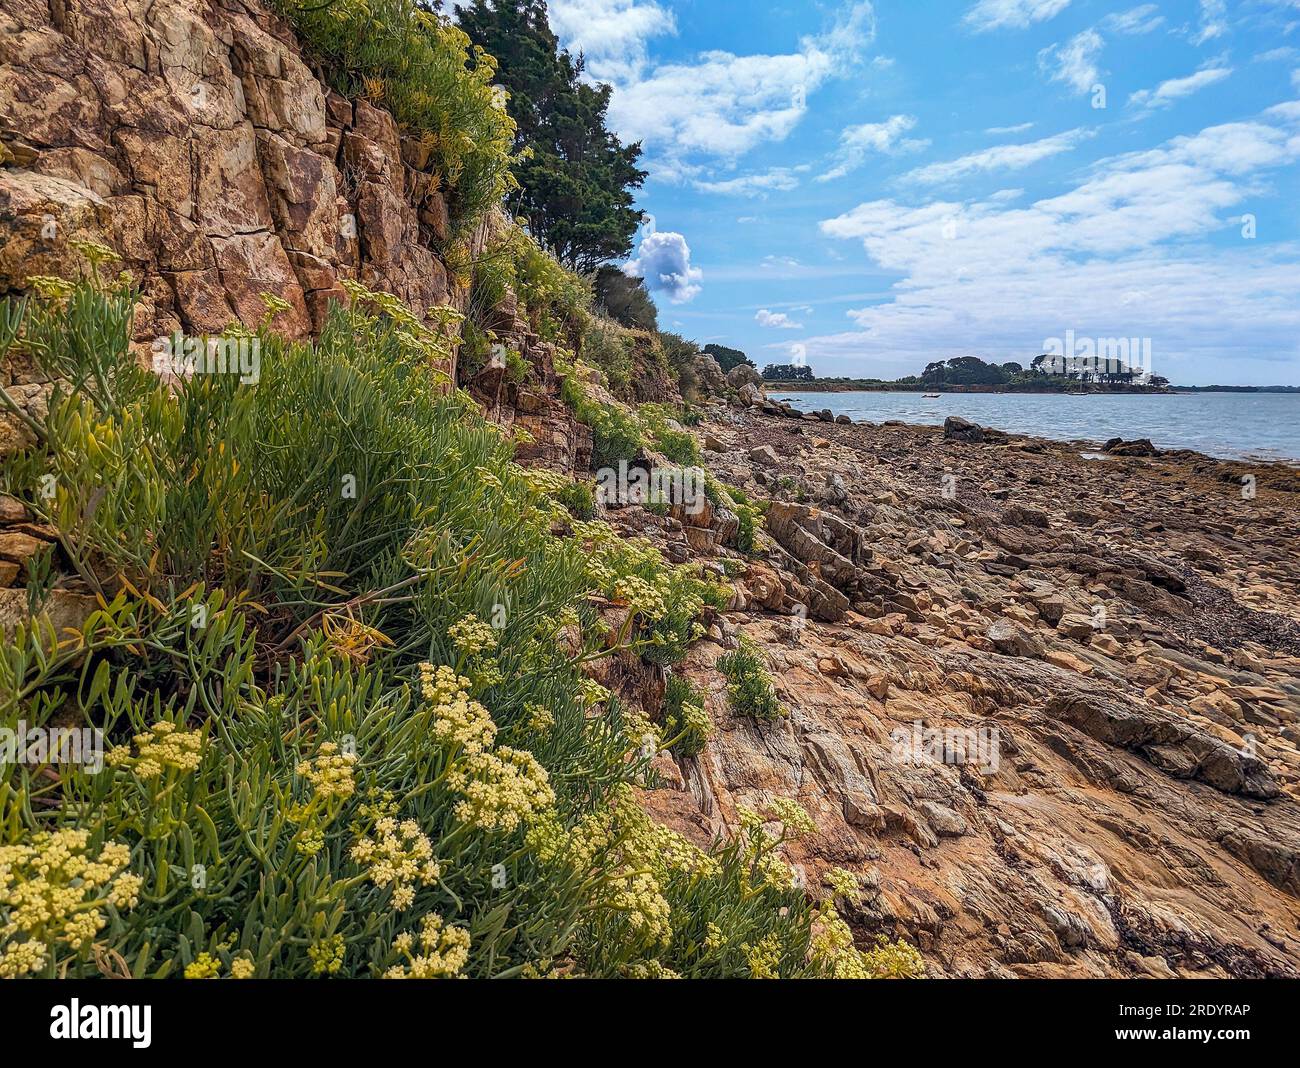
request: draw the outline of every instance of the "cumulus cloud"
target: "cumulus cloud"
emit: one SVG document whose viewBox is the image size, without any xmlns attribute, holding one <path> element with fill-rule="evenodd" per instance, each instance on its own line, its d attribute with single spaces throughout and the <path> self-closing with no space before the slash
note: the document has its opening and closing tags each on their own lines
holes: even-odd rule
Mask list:
<svg viewBox="0 0 1300 1068">
<path fill-rule="evenodd" d="M 938 162 L 909 172 L 904 178 L 927 184 L 937 184 L 954 180 L 972 174 L 1021 169 L 1041 160 L 1070 150 L 1086 138 L 1093 136 L 1093 132 L 1082 128 L 1078 128 L 1028 143 L 998 145 L 949 161 Z"/>
<path fill-rule="evenodd" d="M 672 303 L 678 304 L 690 301 L 701 292 L 702 270 L 692 266 L 690 249 L 682 234 L 668 231 L 643 234 L 636 256 L 624 265 L 623 270 L 627 275 L 643 278 L 648 289 L 665 294 Z"/>
<path fill-rule="evenodd" d="M 766 328 L 787 329 L 801 329 L 803 324 L 793 321 L 785 312 L 773 312 L 765 308 L 759 310 L 754 318 L 759 325 Z"/>
<path fill-rule="evenodd" d="M 1034 23 L 1050 19 L 1068 7 L 1071 0 L 981 0 L 965 14 L 963 21 L 977 32 L 985 32 L 1002 27 L 1024 28 Z"/>
<path fill-rule="evenodd" d="M 796 51 L 772 55 L 741 55 L 719 50 L 704 52 L 688 61 L 664 63 L 628 80 L 617 80 L 609 114 L 611 123 L 625 141 L 641 141 L 646 147 L 651 167 L 659 177 L 699 176 L 699 166 L 685 162 L 702 156 L 733 160 L 761 143 L 783 141 L 806 114 L 808 97 L 829 81 L 852 72 L 875 35 L 875 16 L 871 3 L 856 2 L 843 9 L 826 32 L 801 38 Z"/>
<path fill-rule="evenodd" d="M 1152 90 L 1140 90 L 1132 94 L 1129 99 L 1130 104 L 1149 109 L 1168 107 L 1181 99 L 1230 76 L 1234 72 L 1231 67 L 1217 65 L 1202 69 L 1189 76 L 1167 80 Z"/>
<path fill-rule="evenodd" d="M 1100 160 L 1070 191 L 1020 207 L 991 199 L 910 204 L 889 200 L 869 201 L 820 225 L 826 236 L 859 241 L 872 262 L 899 275 L 892 298 L 851 312 L 852 331 L 806 340 L 809 357 L 827 374 L 877 353 L 899 361 L 906 373 L 938 352 L 978 352 L 990 358 L 1020 359 L 1069 327 L 1081 335 L 1151 337 L 1159 372 L 1173 376 L 1200 360 L 1208 375 L 1224 351 L 1250 351 L 1263 360 L 1295 359 L 1300 353 L 1300 247 L 1296 243 L 1235 249 L 1212 244 L 1208 238 L 1236 223 L 1270 170 L 1300 161 L 1300 102 L 1272 107 L 1256 120 L 1212 126 L 1149 150 Z M 1277 375 L 1262 362 L 1253 370 L 1237 370 L 1259 381 Z"/>
<path fill-rule="evenodd" d="M 1040 71 L 1054 81 L 1063 82 L 1079 93 L 1088 93 L 1101 77 L 1097 62 L 1104 47 L 1103 38 L 1095 30 L 1089 29 L 1078 34 L 1062 45 L 1052 45 L 1040 51 L 1037 58 Z"/>
<path fill-rule="evenodd" d="M 849 127 L 842 131 L 835 165 L 815 180 L 822 182 L 842 177 L 861 166 L 870 153 L 890 154 L 920 150 L 930 144 L 928 140 L 911 139 L 902 136 L 915 127 L 917 120 L 913 115 L 894 115 L 884 122 L 862 124 Z"/>
<path fill-rule="evenodd" d="M 552 0 L 547 7 L 551 28 L 570 51 L 584 54 L 588 73 L 596 80 L 616 82 L 635 77 L 647 63 L 647 41 L 653 37 L 677 33 L 675 19 L 671 11 L 652 0 Z"/>
</svg>

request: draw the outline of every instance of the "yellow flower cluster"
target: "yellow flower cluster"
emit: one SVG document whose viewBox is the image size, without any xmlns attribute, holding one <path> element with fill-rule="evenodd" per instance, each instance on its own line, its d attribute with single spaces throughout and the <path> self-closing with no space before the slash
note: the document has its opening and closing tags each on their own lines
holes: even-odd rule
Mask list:
<svg viewBox="0 0 1300 1068">
<path fill-rule="evenodd" d="M 195 771 L 201 762 L 203 738 L 201 732 L 179 729 L 172 723 L 164 721 L 154 724 L 149 731 L 135 735 L 133 739 L 138 754 L 132 758 L 130 746 L 117 746 L 107 753 L 105 759 L 110 766 L 132 767 L 139 778 L 147 780 L 161 776 L 165 770 L 172 769 L 185 773 Z"/>
<path fill-rule="evenodd" d="M 472 656 L 494 650 L 497 646 L 497 637 L 493 627 L 471 614 L 452 624 L 447 633 L 455 646 L 467 655 Z"/>
<path fill-rule="evenodd" d="M 320 745 L 317 755 L 309 760 L 300 762 L 296 767 L 296 773 L 311 783 L 316 795 L 326 800 L 349 798 L 355 791 L 354 767 L 357 757 L 353 754 L 340 753 L 336 742 L 325 742 Z"/>
<path fill-rule="evenodd" d="M 546 771 L 531 753 L 502 746 L 495 751 L 472 754 L 446 777 L 448 786 L 464 798 L 454 808 L 456 819 L 485 831 L 512 832 L 555 804 L 555 797 Z"/>
<path fill-rule="evenodd" d="M 313 975 L 335 975 L 342 968 L 346 950 L 342 934 L 334 934 L 328 938 L 317 941 L 308 947 L 308 956 L 312 963 Z"/>
<path fill-rule="evenodd" d="M 781 947 L 779 936 L 774 932 L 767 935 L 756 944 L 742 943 L 741 947 L 749 967 L 751 976 L 756 979 L 780 979 Z"/>
<path fill-rule="evenodd" d="M 605 904 L 615 911 L 623 914 L 632 928 L 649 943 L 660 944 L 667 943 L 671 936 L 671 909 L 654 874 L 648 871 L 633 871 L 619 870 Z"/>
<path fill-rule="evenodd" d="M 923 978 L 926 973 L 924 960 L 916 949 L 901 940 L 891 943 L 881 935 L 876 948 L 863 952 L 855 947 L 851 930 L 832 906 L 828 904 L 815 913 L 811 953 L 813 962 L 822 973 L 830 977 L 845 979 L 904 978 Z"/>
<path fill-rule="evenodd" d="M 840 897 L 852 903 L 857 903 L 861 897 L 861 887 L 856 874 L 839 867 L 833 867 L 825 874 L 825 882 L 831 889 L 834 897 Z"/>
<path fill-rule="evenodd" d="M 213 979 L 219 977 L 221 962 L 218 958 L 207 952 L 203 952 L 198 955 L 195 960 L 186 966 L 183 974 L 186 979 Z"/>
<path fill-rule="evenodd" d="M 432 733 L 445 746 L 459 748 L 472 755 L 478 754 L 490 749 L 494 742 L 497 729 L 487 709 L 480 703 L 471 699 L 468 694 L 469 680 L 456 674 L 451 668 L 441 665 L 436 668 L 426 662 L 420 665 L 422 696 L 437 708 Z"/>
<path fill-rule="evenodd" d="M 398 935 L 393 947 L 407 958 L 407 965 L 395 965 L 384 974 L 389 979 L 454 977 L 462 971 L 468 960 L 471 937 L 465 928 L 444 925 L 441 916 L 431 913 L 423 916 L 418 938 L 420 954 L 413 954 L 414 940 L 409 932 Z"/>
<path fill-rule="evenodd" d="M 659 583 L 652 583 L 637 576 L 626 576 L 617 580 L 614 584 L 611 599 L 617 603 L 627 606 L 632 613 L 642 615 L 647 621 L 652 622 L 661 618 L 667 613 L 667 605 L 659 587 L 668 576 L 661 576 Z"/>
<path fill-rule="evenodd" d="M 35 834 L 27 845 L 0 846 L 0 978 L 16 978 L 44 969 L 59 942 L 79 951 L 88 946 L 107 921 L 103 908 L 107 905 L 123 910 L 136 906 L 143 879 L 123 871 L 131 858 L 127 845 L 106 842 L 94 857 L 88 853 L 90 832 L 71 828 Z"/>
<path fill-rule="evenodd" d="M 256 969 L 254 962 L 247 958 L 241 957 L 232 962 L 230 970 L 231 978 L 236 979 L 248 979 L 253 978 Z"/>
<path fill-rule="evenodd" d="M 625 972 L 626 978 L 649 980 L 658 980 L 681 979 L 681 975 L 675 971 L 663 965 L 659 960 L 652 960 L 633 963 L 626 968 Z"/>
<path fill-rule="evenodd" d="M 551 710 L 538 703 L 526 703 L 525 708 L 526 717 L 525 724 L 530 733 L 544 734 L 550 731 L 555 725 L 555 717 Z"/>
<path fill-rule="evenodd" d="M 431 886 L 441 877 L 441 868 L 434 858 L 430 840 L 412 819 L 399 822 L 390 816 L 379 820 L 375 827 L 375 838 L 361 837 L 352 846 L 349 853 L 352 860 L 367 868 L 367 876 L 379 887 L 393 886 L 392 899 L 394 907 L 400 911 L 410 906 L 414 899 L 416 885 Z"/>
</svg>

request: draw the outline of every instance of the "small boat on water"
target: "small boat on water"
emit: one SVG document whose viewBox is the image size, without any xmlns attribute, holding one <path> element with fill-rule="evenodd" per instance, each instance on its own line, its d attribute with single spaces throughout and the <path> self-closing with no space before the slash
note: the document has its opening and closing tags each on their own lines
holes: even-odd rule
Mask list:
<svg viewBox="0 0 1300 1068">
<path fill-rule="evenodd" d="M 941 395 L 937 393 L 927 393 L 923 394 L 923 398 L 928 399 L 932 399 L 937 398 Z"/>
</svg>

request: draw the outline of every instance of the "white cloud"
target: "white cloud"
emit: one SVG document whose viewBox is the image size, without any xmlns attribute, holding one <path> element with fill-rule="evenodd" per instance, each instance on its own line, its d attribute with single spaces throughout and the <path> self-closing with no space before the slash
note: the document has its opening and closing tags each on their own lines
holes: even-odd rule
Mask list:
<svg viewBox="0 0 1300 1068">
<path fill-rule="evenodd" d="M 1104 46 L 1103 38 L 1093 29 L 1080 32 L 1063 45 L 1052 45 L 1040 51 L 1037 58 L 1040 71 L 1054 81 L 1063 82 L 1079 93 L 1088 93 L 1101 77 L 1097 63 Z"/>
<path fill-rule="evenodd" d="M 983 32 L 1005 26 L 1024 28 L 1031 24 L 1052 18 L 1069 6 L 1071 0 L 981 0 L 965 15 L 963 21 L 977 32 Z"/>
<path fill-rule="evenodd" d="M 646 233 L 641 239 L 637 256 L 626 263 L 622 269 L 630 276 L 644 278 L 648 289 L 666 294 L 672 303 L 686 303 L 701 292 L 702 270 L 691 265 L 691 252 L 684 237 L 679 233 L 666 231 Z"/>
<path fill-rule="evenodd" d="M 756 323 L 765 328 L 788 329 L 801 329 L 803 324 L 793 321 L 785 312 L 773 312 L 765 308 L 759 310 L 755 316 Z"/>
<path fill-rule="evenodd" d="M 906 138 L 902 135 L 914 128 L 917 121 L 915 117 L 908 115 L 894 115 L 884 122 L 862 124 L 849 127 L 842 131 L 835 165 L 825 173 L 817 177 L 816 181 L 828 181 L 842 177 L 861 166 L 870 152 L 889 154 L 919 150 L 929 145 L 929 141 Z"/>
<path fill-rule="evenodd" d="M 611 123 L 625 142 L 640 141 L 647 147 L 656 176 L 683 177 L 699 171 L 683 161 L 694 156 L 734 159 L 761 143 L 784 140 L 806 113 L 808 96 L 830 80 L 844 76 L 856 66 L 875 35 L 875 16 L 871 3 L 857 2 L 842 10 L 836 22 L 824 33 L 801 38 L 797 51 L 775 55 L 738 55 L 724 51 L 707 51 L 687 62 L 664 63 L 629 81 L 617 81 L 609 113 Z"/>
<path fill-rule="evenodd" d="M 1155 4 L 1145 4 L 1123 12 L 1112 13 L 1101 20 L 1100 27 L 1109 32 L 1127 35 L 1141 35 L 1151 32 L 1164 23 L 1164 17 L 1158 13 L 1160 8 Z"/>
<path fill-rule="evenodd" d="M 1036 123 L 1029 121 L 1017 125 L 989 127 L 984 132 L 991 135 L 1006 135 L 1024 132 L 1032 128 Z"/>
<path fill-rule="evenodd" d="M 909 204 L 888 200 L 870 201 L 820 225 L 827 236 L 860 241 L 873 263 L 900 276 L 889 300 L 851 312 L 855 330 L 807 340 L 808 357 L 826 375 L 877 355 L 903 364 L 893 369 L 907 373 L 938 354 L 973 351 L 989 358 L 1021 359 L 1036 352 L 1045 339 L 1072 327 L 1079 335 L 1151 337 L 1158 371 L 1177 379 L 1181 368 L 1203 366 L 1208 377 L 1225 351 L 1251 351 L 1262 361 L 1300 358 L 1300 245 L 1215 245 L 1207 240 L 1218 232 L 1234 232 L 1242 211 L 1266 184 L 1270 170 L 1300 161 L 1300 101 L 1272 107 L 1257 120 L 1224 124 L 1170 140 L 1156 149 L 1103 159 L 1070 191 L 1020 207 L 990 199 Z M 1277 378 L 1276 368 L 1262 362 L 1228 377 Z"/>
<path fill-rule="evenodd" d="M 1229 77 L 1233 72 L 1232 67 L 1210 66 L 1185 77 L 1172 79 L 1163 82 L 1153 90 L 1140 90 L 1132 94 L 1129 99 L 1130 104 L 1150 109 L 1170 106 L 1178 100 Z"/>
<path fill-rule="evenodd" d="M 647 60 L 646 42 L 649 38 L 677 32 L 673 13 L 652 0 L 551 0 L 548 6 L 549 21 L 554 32 L 572 53 L 585 55 L 588 73 L 597 80 L 616 82 L 633 77 L 644 67 Z"/>
<path fill-rule="evenodd" d="M 729 179 L 712 181 L 698 180 L 693 181 L 694 187 L 705 192 L 728 195 L 751 196 L 765 196 L 771 191 L 790 191 L 799 185 L 799 179 L 792 168 L 774 168 L 766 172 L 744 175 Z"/>
<path fill-rule="evenodd" d="M 1192 37 L 1193 43 L 1200 45 L 1223 35 L 1227 32 L 1226 11 L 1226 0 L 1200 0 L 1199 29 Z"/>
<path fill-rule="evenodd" d="M 1041 160 L 1070 150 L 1093 133 L 1081 127 L 1028 143 L 997 145 L 953 160 L 931 164 L 908 173 L 904 178 L 928 184 L 947 182 L 970 174 L 1021 169 Z"/>
</svg>

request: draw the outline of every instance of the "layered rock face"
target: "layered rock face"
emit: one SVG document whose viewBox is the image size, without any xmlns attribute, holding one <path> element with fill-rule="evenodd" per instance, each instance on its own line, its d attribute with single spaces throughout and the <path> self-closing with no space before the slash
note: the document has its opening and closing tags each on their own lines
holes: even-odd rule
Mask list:
<svg viewBox="0 0 1300 1068">
<path fill-rule="evenodd" d="M 645 794 L 654 814 L 701 841 L 736 823 L 738 805 L 759 808 L 774 796 L 797 797 L 819 829 L 790 850 L 811 889 L 833 865 L 856 871 L 868 889 L 852 920 L 863 937 L 899 934 L 920 946 L 936 976 L 1297 976 L 1300 966 L 1300 520 L 1294 472 L 1256 468 L 1258 496 L 1242 495 L 1244 467 L 1194 456 L 1088 461 L 1068 445 L 989 434 L 949 436 L 937 428 L 843 426 L 818 419 L 771 418 L 752 410 L 717 412 L 703 429 L 718 476 L 756 497 L 773 497 L 758 555 L 746 562 L 736 601 L 680 668 L 704 691 L 717 730 L 700 757 L 659 761 L 661 784 Z M 742 633 L 765 648 L 788 718 L 769 726 L 734 716 L 716 662 Z M 670 544 L 684 536 L 671 521 L 623 517 L 615 519 Z"/>
<path fill-rule="evenodd" d="M 329 298 L 342 296 L 338 280 L 355 277 L 372 288 L 391 291 L 420 311 L 455 297 L 448 273 L 432 246 L 447 235 L 447 208 L 435 176 L 422 169 L 419 146 L 403 141 L 390 115 L 362 101 L 351 102 L 328 90 L 308 66 L 286 24 L 256 3 L 171 0 L 139 5 L 115 0 L 7 0 L 0 14 L 0 120 L 9 164 L 0 170 L 0 212 L 6 223 L 0 242 L 0 289 L 21 289 L 27 275 L 75 272 L 74 238 L 90 238 L 111 244 L 143 289 L 135 325 L 139 340 L 183 332 L 219 332 L 234 319 L 253 325 L 266 314 L 259 293 L 269 292 L 289 303 L 275 325 L 290 336 L 304 336 L 320 323 Z"/>
</svg>

